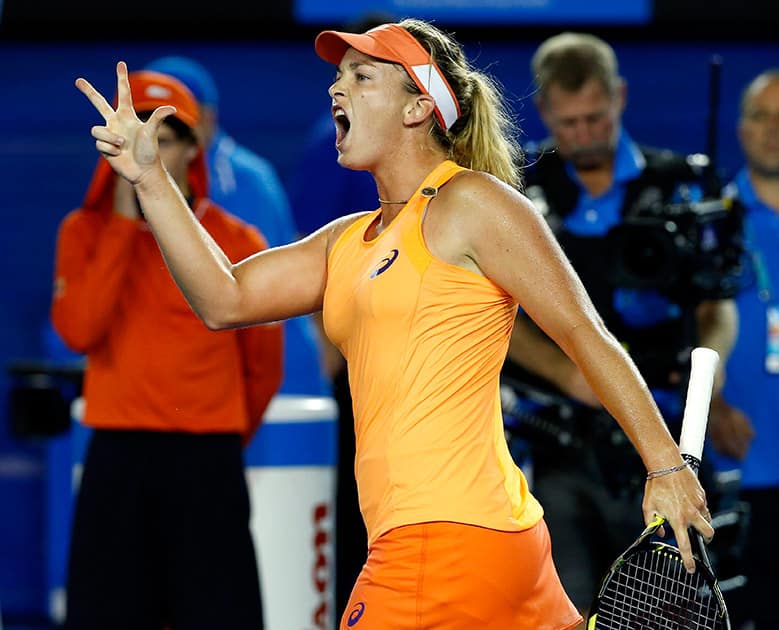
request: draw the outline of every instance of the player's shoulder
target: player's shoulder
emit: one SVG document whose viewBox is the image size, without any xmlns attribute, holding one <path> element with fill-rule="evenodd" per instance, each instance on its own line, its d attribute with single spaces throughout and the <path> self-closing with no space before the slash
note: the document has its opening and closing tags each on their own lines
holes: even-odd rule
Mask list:
<svg viewBox="0 0 779 630">
<path fill-rule="evenodd" d="M 514 214 L 533 210 L 532 204 L 516 185 L 512 185 L 489 173 L 472 170 L 464 170 L 459 173 L 446 185 L 441 188 L 439 195 L 449 214 L 455 219 L 460 215 L 476 220 L 484 220 L 492 216 L 499 217 L 506 213 Z"/>
<path fill-rule="evenodd" d="M 330 241 L 332 242 L 357 222 L 362 219 L 371 215 L 376 211 L 361 211 L 339 217 L 331 221 L 322 227 L 319 231 L 327 233 Z"/>
</svg>

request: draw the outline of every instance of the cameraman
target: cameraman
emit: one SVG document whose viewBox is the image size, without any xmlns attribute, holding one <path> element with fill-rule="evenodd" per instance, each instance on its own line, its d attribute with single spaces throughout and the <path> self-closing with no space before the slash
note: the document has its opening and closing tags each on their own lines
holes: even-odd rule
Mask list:
<svg viewBox="0 0 779 630">
<path fill-rule="evenodd" d="M 606 234 L 642 206 L 699 201 L 703 191 L 702 156 L 682 156 L 637 145 L 620 126 L 627 91 L 613 49 L 603 40 L 588 34 L 564 33 L 544 41 L 532 58 L 531 68 L 537 84 L 535 103 L 551 137 L 534 156 L 530 149 L 526 174 L 527 194 L 545 216 L 605 321 L 634 357 L 671 429 L 681 416 L 690 348 L 698 343 L 716 349 L 725 360 L 736 332 L 735 311 L 731 300 L 700 300 L 695 303 L 676 303 L 659 290 L 616 287 L 610 276 Z M 628 443 L 615 449 L 610 427 L 615 424 L 602 410 L 592 390 L 574 364 L 521 312 L 517 318 L 503 380 L 553 393 L 553 397 L 566 401 L 564 419 L 581 448 L 565 451 L 559 445 L 546 448 L 530 440 L 534 491 L 541 501 L 555 545 L 553 555 L 566 591 L 582 613 L 588 608 L 599 580 L 610 564 L 642 528 L 640 504 L 644 481 L 637 458 Z M 717 388 L 723 382 L 718 373 Z M 546 421 L 556 421 L 547 413 Z"/>
<path fill-rule="evenodd" d="M 743 610 L 757 629 L 777 627 L 772 588 L 776 584 L 775 569 L 779 556 L 774 540 L 774 528 L 779 517 L 779 462 L 775 453 L 779 439 L 779 307 L 779 144 L 779 67 L 761 73 L 748 84 L 742 95 L 738 125 L 738 137 L 746 162 L 725 193 L 734 196 L 745 206 L 745 234 L 751 256 L 754 282 L 737 296 L 737 304 L 743 335 L 739 335 L 728 365 L 727 381 L 721 395 L 712 400 L 710 435 L 714 447 L 722 454 L 735 458 L 741 470 L 741 498 L 749 504 L 751 512 L 750 527 L 744 552 L 743 565 L 747 580 Z"/>
</svg>

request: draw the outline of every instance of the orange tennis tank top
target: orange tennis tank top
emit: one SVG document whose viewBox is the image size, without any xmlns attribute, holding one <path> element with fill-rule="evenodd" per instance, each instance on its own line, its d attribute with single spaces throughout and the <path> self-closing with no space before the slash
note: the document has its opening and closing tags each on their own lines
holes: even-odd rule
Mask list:
<svg viewBox="0 0 779 630">
<path fill-rule="evenodd" d="M 379 216 L 378 210 L 355 220 L 336 241 L 328 259 L 328 278 L 324 299 L 324 324 L 328 336 L 347 358 L 355 421 L 356 443 L 355 469 L 361 510 L 367 528 L 369 544 L 384 532 L 401 525 L 434 521 L 449 521 L 477 525 L 505 531 L 519 531 L 535 525 L 542 516 L 541 506 L 530 493 L 525 477 L 513 461 L 506 444 L 499 395 L 499 374 L 506 354 L 516 311 L 514 299 L 489 279 L 433 257 L 423 240 L 422 221 L 429 198 L 462 168 L 447 160 L 431 172 L 391 224 L 377 238 L 366 240 L 366 231 Z"/>
</svg>

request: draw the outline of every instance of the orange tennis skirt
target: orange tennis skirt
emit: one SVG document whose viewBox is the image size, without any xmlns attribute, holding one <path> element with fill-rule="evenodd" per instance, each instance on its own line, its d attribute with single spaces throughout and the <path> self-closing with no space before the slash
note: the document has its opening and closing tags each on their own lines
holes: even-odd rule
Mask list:
<svg viewBox="0 0 779 630">
<path fill-rule="evenodd" d="M 340 624 L 340 630 L 561 630 L 575 627 L 583 619 L 565 594 L 552 560 L 550 538 L 544 520 L 522 532 L 503 532 L 476 526 L 446 522 L 434 522 L 398 527 L 379 537 L 369 550 L 368 558 L 357 580 Z"/>
</svg>

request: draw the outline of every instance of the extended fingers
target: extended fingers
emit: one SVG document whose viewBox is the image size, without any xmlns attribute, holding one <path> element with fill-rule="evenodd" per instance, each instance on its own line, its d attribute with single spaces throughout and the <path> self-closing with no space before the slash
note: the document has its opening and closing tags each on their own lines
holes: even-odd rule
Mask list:
<svg viewBox="0 0 779 630">
<path fill-rule="evenodd" d="M 94 88 L 89 81 L 83 78 L 79 77 L 75 82 L 76 87 L 86 96 L 101 115 L 107 121 L 115 112 L 114 108 L 110 105 L 103 95 Z M 127 66 L 124 61 L 119 61 L 116 66 L 117 82 L 117 112 L 121 109 L 127 109 L 132 110 L 132 97 L 129 83 Z"/>
<path fill-rule="evenodd" d="M 148 125 L 149 130 L 152 135 L 156 135 L 160 125 L 165 118 L 176 113 L 176 107 L 169 105 L 165 105 L 157 108 L 153 111 L 146 124 Z"/>
<path fill-rule="evenodd" d="M 87 97 L 103 118 L 107 121 L 109 117 L 114 114 L 114 110 L 104 97 L 84 78 L 78 78 L 75 82 L 76 87 Z"/>
<path fill-rule="evenodd" d="M 121 109 L 126 109 L 133 110 L 133 104 L 126 63 L 122 61 L 119 61 L 116 66 L 117 82 L 117 112 Z"/>
</svg>

